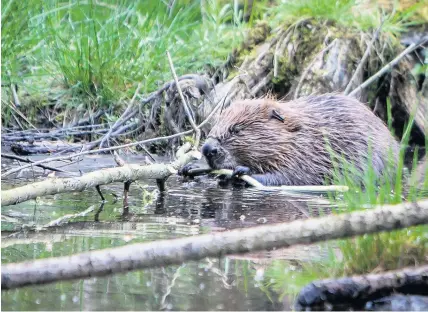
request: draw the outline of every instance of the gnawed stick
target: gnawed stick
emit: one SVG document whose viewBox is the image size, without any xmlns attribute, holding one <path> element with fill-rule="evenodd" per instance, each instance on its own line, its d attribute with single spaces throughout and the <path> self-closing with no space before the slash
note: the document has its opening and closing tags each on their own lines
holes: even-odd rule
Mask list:
<svg viewBox="0 0 428 312">
<path fill-rule="evenodd" d="M 322 280 L 311 283 L 303 288 L 298 295 L 296 302 L 296 310 L 304 310 L 308 308 L 325 309 L 326 304 L 337 305 L 344 305 L 362 308 L 367 301 L 386 296 L 396 291 L 401 293 L 410 294 L 428 295 L 428 265 L 414 268 L 408 268 L 376 274 Z"/>
<path fill-rule="evenodd" d="M 1 269 L 2 279 L 2 290 L 16 288 L 34 284 L 45 284 L 59 281 L 110 275 L 116 273 L 148 268 L 180 264 L 186 261 L 194 261 L 209 257 L 220 257 L 228 255 L 275 248 L 288 247 L 300 244 L 308 244 L 330 240 L 399 229 L 428 223 L 428 199 L 415 203 L 405 203 L 398 205 L 389 205 L 368 210 L 331 216 L 295 221 L 287 223 L 273 224 L 244 229 L 238 229 L 225 232 L 175 239 L 133 244 L 121 247 L 81 253 L 67 257 L 62 257 L 2 265 Z"/>
<path fill-rule="evenodd" d="M 262 184 L 250 176 L 246 175 L 243 175 L 238 177 L 249 185 L 258 189 L 275 191 L 276 190 L 295 192 L 346 192 L 349 190 L 348 186 L 340 185 L 314 185 L 292 186 L 285 185 L 281 186 L 266 186 Z M 212 170 L 208 168 L 197 168 L 189 170 L 190 176 L 194 176 L 206 174 L 210 174 L 231 176 L 234 170 L 226 169 Z"/>
<path fill-rule="evenodd" d="M 142 179 L 164 179 L 177 172 L 177 170 L 189 162 L 201 157 L 199 152 L 195 151 L 191 151 L 172 163 L 168 164 L 154 164 L 145 166 L 135 165 L 129 165 L 122 167 L 110 168 L 94 171 L 79 177 L 67 178 L 54 178 L 43 181 L 30 184 L 1 192 L 1 206 L 3 207 L 8 205 L 15 204 L 46 195 L 51 195 L 60 193 L 82 191 L 89 188 L 111 183 Z"/>
</svg>

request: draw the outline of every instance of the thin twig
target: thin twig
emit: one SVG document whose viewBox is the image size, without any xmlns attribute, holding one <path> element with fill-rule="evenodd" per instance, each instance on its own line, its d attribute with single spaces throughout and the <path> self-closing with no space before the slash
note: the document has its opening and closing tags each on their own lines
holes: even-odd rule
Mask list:
<svg viewBox="0 0 428 312">
<path fill-rule="evenodd" d="M 117 146 L 105 148 L 94 150 L 88 150 L 81 152 L 63 156 L 46 158 L 42 160 L 35 162 L 31 164 L 12 169 L 2 174 L 1 176 L 4 177 L 21 170 L 32 166 L 37 165 L 44 163 L 53 161 L 66 160 L 72 159 L 78 156 L 104 152 L 140 145 L 162 140 L 166 140 L 178 137 L 189 134 L 193 132 L 193 130 L 188 130 L 183 132 L 167 136 L 160 137 L 139 141 Z M 198 126 L 198 130 L 205 125 L 214 115 L 218 109 L 223 105 L 222 100 L 220 100 L 216 106 L 203 122 Z"/>
<path fill-rule="evenodd" d="M 367 59 L 370 54 L 371 49 L 378 37 L 384 22 L 384 20 L 382 20 L 380 25 L 377 29 L 371 41 L 367 46 L 367 48 L 360 62 L 357 67 L 344 92 L 345 95 L 348 95 L 351 90 L 354 81 L 358 75 L 361 71 L 366 62 Z"/>
<path fill-rule="evenodd" d="M 65 171 L 57 168 L 45 165 L 40 165 L 42 164 L 36 165 L 33 163 L 35 162 L 27 158 L 20 157 L 15 155 L 7 154 L 1 154 L 2 159 L 3 158 L 16 160 L 21 161 L 28 163 L 30 163 L 34 165 L 48 170 L 66 173 L 73 173 L 71 172 Z"/>
<path fill-rule="evenodd" d="M 356 93 L 361 91 L 378 79 L 384 74 L 393 68 L 402 58 L 416 49 L 420 46 L 428 42 L 428 38 L 426 37 L 417 42 L 417 43 L 412 44 L 402 52 L 395 58 L 389 63 L 387 64 L 380 70 L 375 74 L 368 79 L 363 83 L 352 91 L 348 96 L 354 96 Z"/>
<path fill-rule="evenodd" d="M 184 107 L 187 116 L 192 127 L 195 132 L 195 142 L 194 146 L 197 147 L 199 144 L 201 133 L 200 129 L 197 126 L 194 121 L 187 103 L 185 99 L 179 84 L 179 82 L 169 51 L 166 51 L 171 71 L 175 81 L 176 85 L 178 91 Z"/>
<path fill-rule="evenodd" d="M 14 101 L 15 107 L 20 107 L 21 105 L 17 94 L 15 85 L 14 84 L 10 84 L 10 86 L 12 94 Z"/>
<path fill-rule="evenodd" d="M 102 146 L 106 140 L 108 140 L 113 131 L 124 122 L 129 118 L 125 119 L 126 115 L 128 114 L 134 103 L 139 91 L 141 87 L 141 83 L 139 83 L 133 96 L 124 113 L 120 116 L 109 130 L 106 135 L 102 138 L 100 143 L 100 147 L 102 147 Z"/>
<path fill-rule="evenodd" d="M 40 132 L 37 128 L 38 127 L 36 127 L 24 116 L 19 110 L 8 103 L 6 101 L 2 100 L 2 102 L 8 106 L 16 113 L 22 118 L 32 127 L 37 131 Z"/>
<path fill-rule="evenodd" d="M 16 85 L 11 82 L 9 86 L 10 86 L 11 91 L 15 106 L 15 107 L 19 107 L 21 106 L 17 93 L 16 89 Z M 11 71 L 9 70 L 7 70 L 7 74 L 9 77 L 10 80 L 11 78 Z"/>
</svg>

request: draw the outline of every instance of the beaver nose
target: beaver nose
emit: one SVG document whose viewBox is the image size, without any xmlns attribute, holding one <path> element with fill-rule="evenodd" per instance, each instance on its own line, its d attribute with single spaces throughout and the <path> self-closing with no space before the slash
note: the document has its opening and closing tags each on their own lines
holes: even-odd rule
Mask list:
<svg viewBox="0 0 428 312">
<path fill-rule="evenodd" d="M 214 146 L 208 143 L 205 143 L 202 147 L 202 153 L 205 157 L 209 158 L 215 156 L 218 152 L 217 148 Z"/>
</svg>

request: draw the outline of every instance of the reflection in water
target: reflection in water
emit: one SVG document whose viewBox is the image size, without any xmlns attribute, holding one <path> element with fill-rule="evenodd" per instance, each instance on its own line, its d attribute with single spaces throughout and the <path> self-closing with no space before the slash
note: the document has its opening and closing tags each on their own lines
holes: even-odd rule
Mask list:
<svg viewBox="0 0 428 312">
<path fill-rule="evenodd" d="M 88 216 L 80 218 L 62 226 L 49 228 L 42 232 L 24 231 L 12 234 L 3 230 L 10 228 L 2 224 L 2 263 L 65 255 L 97 249 L 118 246 L 128 243 L 167 239 L 216 231 L 289 221 L 330 212 L 328 206 L 317 197 L 290 197 L 277 192 L 258 191 L 253 189 L 227 189 L 217 186 L 215 181 L 202 179 L 198 182 L 182 183 L 179 179 L 171 178 L 168 185 L 169 189 L 163 196 L 159 195 L 152 201 L 143 200 L 141 189 L 132 184 L 129 200 L 129 211 L 126 217 L 122 215 L 121 201 L 113 202 L 110 193 L 121 195 L 123 184 L 103 186 L 102 190 L 108 201 L 102 208 Z M 125 274 L 11 290 L 2 293 L 2 308 L 8 310 L 224 310 L 288 310 L 292 308 L 293 297 L 282 298 L 278 292 L 272 289 L 273 281 L 265 280 L 264 272 L 271 264 L 271 259 L 281 259 L 284 266 L 297 260 L 306 260 L 324 256 L 324 251 L 318 246 L 297 246 L 289 249 L 267 251 L 188 263 L 178 266 L 142 270 Z M 20 220 L 28 224 L 43 225 L 66 214 L 79 212 L 94 204 L 99 205 L 99 198 L 95 190 L 88 190 L 83 193 L 67 194 L 45 197 L 36 204 L 32 201 L 15 206 L 12 211 L 21 213 Z M 154 182 L 139 183 L 151 185 L 148 190 L 155 190 Z M 1 213 L 7 213 L 11 207 L 4 207 Z"/>
</svg>

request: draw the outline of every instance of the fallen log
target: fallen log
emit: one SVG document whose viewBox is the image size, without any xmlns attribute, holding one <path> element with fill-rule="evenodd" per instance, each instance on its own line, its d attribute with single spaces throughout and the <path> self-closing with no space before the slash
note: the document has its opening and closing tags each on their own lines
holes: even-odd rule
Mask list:
<svg viewBox="0 0 428 312">
<path fill-rule="evenodd" d="M 8 190 L 1 191 L 1 205 L 2 207 L 23 202 L 32 199 L 39 197 L 37 196 L 51 195 L 60 193 L 82 191 L 89 188 L 116 182 L 122 182 L 143 179 L 165 179 L 177 172 L 177 170 L 192 160 L 200 158 L 200 153 L 196 151 L 191 151 L 170 164 L 154 164 L 145 166 L 135 165 L 129 165 L 121 167 L 103 169 L 88 173 L 80 177 L 66 178 L 53 178 Z"/>
<path fill-rule="evenodd" d="M 226 255 L 291 246 L 301 244 L 309 244 L 322 241 L 392 230 L 428 223 L 428 199 L 415 203 L 404 203 L 399 205 L 378 207 L 374 209 L 332 216 L 296 221 L 274 225 L 268 225 L 192 237 L 135 244 L 120 247 L 77 254 L 66 257 L 61 257 L 3 265 L 1 269 L 2 279 L 2 290 L 22 287 L 27 285 L 51 283 L 58 281 L 109 275 L 116 273 L 146 268 L 159 267 L 176 264 L 180 264 L 186 261 L 198 260 L 207 257 L 221 257 Z"/>
<path fill-rule="evenodd" d="M 330 305 L 336 306 L 342 308 L 349 306 L 355 307 L 360 310 L 368 301 L 384 297 L 396 292 L 404 294 L 424 295 L 428 295 L 428 265 L 414 268 L 408 268 L 376 274 L 372 274 L 366 275 L 323 280 L 311 283 L 303 288 L 299 294 L 296 301 L 296 310 L 305 310 L 309 308 L 312 310 L 324 310 Z"/>
<path fill-rule="evenodd" d="M 74 152 L 82 149 L 82 144 L 74 144 L 66 143 L 68 144 L 58 143 L 54 143 L 54 144 L 46 142 L 38 142 L 36 143 L 29 144 L 15 143 L 11 144 L 11 151 L 17 155 L 26 156 L 28 155 L 41 154 L 62 153 L 67 152 Z"/>
</svg>

